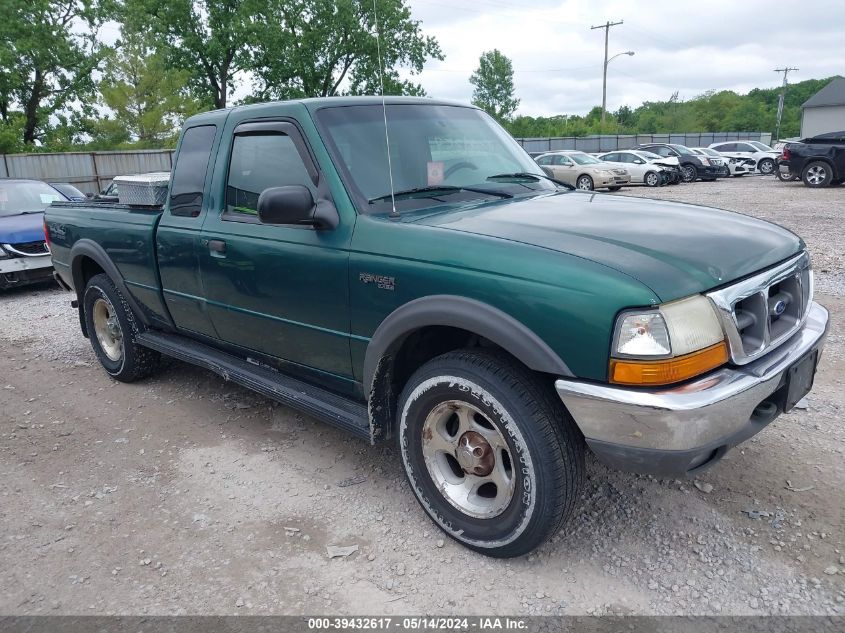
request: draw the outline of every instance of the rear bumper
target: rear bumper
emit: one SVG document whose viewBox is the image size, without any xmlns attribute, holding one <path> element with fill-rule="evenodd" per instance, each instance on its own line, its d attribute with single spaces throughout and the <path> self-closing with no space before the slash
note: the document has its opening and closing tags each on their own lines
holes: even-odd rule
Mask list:
<svg viewBox="0 0 845 633">
<path fill-rule="evenodd" d="M 685 384 L 657 391 L 647 391 L 560 379 L 555 384 L 557 392 L 583 433 L 588 444 L 600 460 L 615 468 L 662 476 L 673 476 L 689 474 L 714 464 L 731 448 L 762 430 L 783 411 L 786 401 L 786 379 L 788 371 L 796 362 L 817 350 L 820 357 L 827 331 L 828 314 L 825 308 L 813 302 L 805 326 L 788 341 L 759 360 L 740 367 L 727 367 Z"/>
</svg>

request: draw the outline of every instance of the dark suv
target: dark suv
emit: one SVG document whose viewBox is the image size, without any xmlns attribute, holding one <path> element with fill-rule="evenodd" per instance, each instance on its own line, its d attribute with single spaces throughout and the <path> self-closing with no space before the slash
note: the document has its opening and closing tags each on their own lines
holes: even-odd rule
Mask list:
<svg viewBox="0 0 845 633">
<path fill-rule="evenodd" d="M 678 144 L 668 144 L 658 143 L 656 144 L 640 144 L 634 149 L 652 152 L 665 157 L 674 157 L 678 159 L 684 182 L 692 182 L 698 179 L 706 181 L 712 181 L 719 177 L 725 177 L 729 175 L 727 166 L 714 166 L 707 157 L 697 155 L 685 146 Z"/>
</svg>

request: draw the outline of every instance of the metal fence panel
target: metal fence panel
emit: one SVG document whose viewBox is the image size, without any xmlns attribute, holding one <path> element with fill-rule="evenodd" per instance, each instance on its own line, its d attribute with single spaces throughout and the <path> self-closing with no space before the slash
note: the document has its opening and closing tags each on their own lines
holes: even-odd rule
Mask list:
<svg viewBox="0 0 845 633">
<path fill-rule="evenodd" d="M 693 147 L 706 147 L 713 143 L 731 140 L 758 140 L 769 145 L 771 141 L 771 134 L 758 132 L 741 133 L 737 132 L 702 132 L 697 133 L 648 134 L 628 135 L 595 135 L 579 137 L 557 137 L 516 139 L 528 152 L 538 152 L 580 149 L 586 152 L 603 152 L 626 149 L 630 149 L 640 144 L 661 143 L 675 143 Z"/>
<path fill-rule="evenodd" d="M 115 176 L 150 172 L 171 170 L 173 150 L 137 150 L 133 151 L 98 152 L 36 153 L 29 154 L 3 155 L 0 161 L 0 177 L 21 178 L 70 183 L 86 193 L 96 193 L 106 188 Z"/>
</svg>

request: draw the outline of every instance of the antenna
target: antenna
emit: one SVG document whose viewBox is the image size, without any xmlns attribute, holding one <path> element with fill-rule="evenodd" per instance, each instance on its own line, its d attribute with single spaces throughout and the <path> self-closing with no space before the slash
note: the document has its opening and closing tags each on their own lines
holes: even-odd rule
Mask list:
<svg viewBox="0 0 845 633">
<path fill-rule="evenodd" d="M 383 62 L 380 50 L 380 32 L 377 8 L 377 0 L 373 0 L 373 8 L 375 24 L 375 30 L 377 45 L 378 65 L 381 97 L 382 101 L 387 159 L 391 201 L 391 209 L 390 218 L 398 218 L 399 215 L 396 209 L 394 191 L 394 186 L 392 172 L 392 166 L 385 100 L 383 75 L 384 71 L 383 66 Z"/>
</svg>

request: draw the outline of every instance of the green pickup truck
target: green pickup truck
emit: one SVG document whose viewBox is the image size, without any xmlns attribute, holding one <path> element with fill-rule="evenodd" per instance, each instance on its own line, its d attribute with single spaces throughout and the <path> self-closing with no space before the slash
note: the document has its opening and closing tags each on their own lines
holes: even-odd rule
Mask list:
<svg viewBox="0 0 845 633">
<path fill-rule="evenodd" d="M 349 97 L 262 104 L 204 113 L 185 122 L 164 208 L 104 203 L 54 203 L 46 212 L 45 226 L 59 283 L 75 292 L 81 327 L 106 371 L 117 380 L 130 382 L 154 373 L 164 355 L 202 367 L 371 442 L 396 440 L 411 488 L 425 511 L 449 536 L 477 551 L 502 558 L 527 553 L 554 533 L 578 504 L 587 448 L 611 467 L 663 476 L 694 474 L 718 461 L 728 449 L 761 430 L 810 391 L 827 329 L 828 312 L 813 300 L 811 262 L 801 239 L 781 227 L 734 213 L 708 208 L 576 191 L 552 179 L 491 118 L 476 108 L 429 99 Z"/>
</svg>

